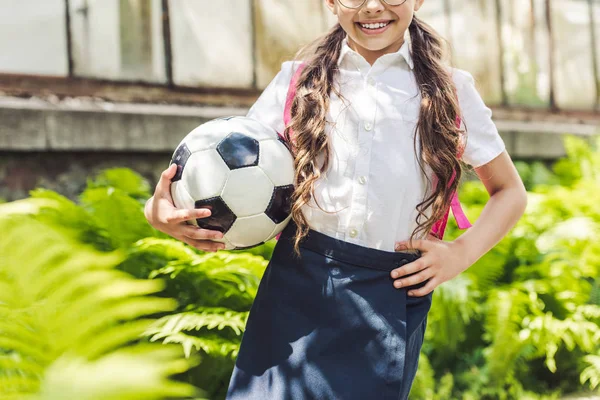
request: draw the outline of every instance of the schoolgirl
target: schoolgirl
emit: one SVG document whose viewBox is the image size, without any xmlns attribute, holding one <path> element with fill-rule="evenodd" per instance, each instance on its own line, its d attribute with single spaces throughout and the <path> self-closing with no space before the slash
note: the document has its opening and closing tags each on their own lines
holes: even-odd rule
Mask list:
<svg viewBox="0 0 600 400">
<path fill-rule="evenodd" d="M 434 288 L 465 270 L 502 239 L 524 213 L 526 192 L 491 118 L 491 111 L 483 102 L 468 72 L 444 65 L 443 39 L 415 14 L 426 0 L 323 0 L 339 21 L 332 30 L 299 53 L 297 61 L 287 61 L 247 114 L 271 126 L 287 140 L 294 154 L 296 171 L 291 222 L 282 233 L 264 275 L 251 310 L 227 394 L 228 400 L 339 399 L 406 399 L 415 376 Z M 185 225 L 184 220 L 209 216 L 209 210 L 179 210 L 174 208 L 167 188 L 176 168 L 165 170 L 153 196 L 146 205 L 146 216 L 153 226 L 202 250 L 217 251 L 221 245 L 206 239 L 218 238 L 221 234 Z M 476 223 L 472 227 L 462 213 L 455 193 L 461 177 L 461 161 L 472 166 L 491 196 Z M 455 241 L 442 241 L 448 210 L 452 208 L 461 228 L 471 227 Z"/>
</svg>

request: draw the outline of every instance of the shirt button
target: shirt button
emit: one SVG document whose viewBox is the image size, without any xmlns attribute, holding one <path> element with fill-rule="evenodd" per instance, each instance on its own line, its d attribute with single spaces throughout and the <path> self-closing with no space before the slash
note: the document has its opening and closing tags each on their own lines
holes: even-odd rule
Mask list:
<svg viewBox="0 0 600 400">
<path fill-rule="evenodd" d="M 364 127 L 366 131 L 371 131 L 372 129 L 372 124 L 369 122 L 365 122 Z"/>
<path fill-rule="evenodd" d="M 367 180 L 365 176 L 360 176 L 358 179 L 359 183 L 362 185 L 364 185 L 365 184 Z"/>
<path fill-rule="evenodd" d="M 370 77 L 369 77 L 367 81 L 370 86 L 375 86 L 376 84 L 376 82 L 374 78 Z"/>
<path fill-rule="evenodd" d="M 351 231 L 350 229 L 349 235 L 350 237 L 355 238 L 357 236 L 358 232 L 356 229 L 352 229 Z"/>
</svg>

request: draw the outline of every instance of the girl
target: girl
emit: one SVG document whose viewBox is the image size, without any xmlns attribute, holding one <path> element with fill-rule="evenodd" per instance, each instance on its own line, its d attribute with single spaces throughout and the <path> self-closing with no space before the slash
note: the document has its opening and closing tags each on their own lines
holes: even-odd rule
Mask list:
<svg viewBox="0 0 600 400">
<path fill-rule="evenodd" d="M 323 0 L 339 21 L 333 29 L 300 54 L 300 62 L 287 62 L 247 114 L 286 135 L 294 152 L 296 173 L 292 212 L 293 219 L 280 236 L 253 303 L 229 387 L 227 399 L 277 400 L 282 399 L 406 399 L 415 376 L 433 290 L 465 270 L 502 239 L 522 215 L 526 205 L 525 189 L 469 73 L 443 65 L 442 42 L 435 31 L 415 16 L 425 0 Z M 476 224 L 455 241 L 443 241 L 431 233 L 435 223 L 443 218 L 461 176 L 459 157 L 473 167 L 491 196 Z M 210 216 L 209 210 L 175 210 L 168 189 L 175 170 L 173 165 L 162 174 L 155 193 L 146 205 L 146 216 L 153 226 L 199 249 L 216 252 L 222 245 L 211 240 L 222 235 L 183 224 L 185 220 Z M 284 108 L 291 79 L 297 95 L 291 99 L 291 120 L 284 123 Z"/>
</svg>

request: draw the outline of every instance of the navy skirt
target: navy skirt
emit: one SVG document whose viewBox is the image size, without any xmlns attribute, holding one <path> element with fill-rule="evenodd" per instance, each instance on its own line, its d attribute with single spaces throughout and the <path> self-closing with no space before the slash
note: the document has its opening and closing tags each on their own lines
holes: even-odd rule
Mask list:
<svg viewBox="0 0 600 400">
<path fill-rule="evenodd" d="M 433 293 L 420 297 L 407 296 L 408 289 L 424 286 L 425 282 L 407 288 L 395 289 L 390 271 L 418 258 L 418 253 L 384 251 L 365 247 L 343 241 L 312 230 L 301 244 L 301 259 L 294 256 L 292 237 L 296 228 L 293 222 L 287 226 L 275 247 L 274 252 L 259 286 L 258 292 L 250 312 L 238 355 L 228 388 L 227 399 L 231 400 L 376 399 L 406 400 L 415 376 Z"/>
</svg>

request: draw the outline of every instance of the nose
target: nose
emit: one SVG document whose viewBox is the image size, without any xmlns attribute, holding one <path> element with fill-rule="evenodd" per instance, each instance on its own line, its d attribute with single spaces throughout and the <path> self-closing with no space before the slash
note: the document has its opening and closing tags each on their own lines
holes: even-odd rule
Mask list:
<svg viewBox="0 0 600 400">
<path fill-rule="evenodd" d="M 382 0 L 367 0 L 365 6 L 364 10 L 368 13 L 379 13 L 384 11 L 385 7 Z"/>
</svg>

